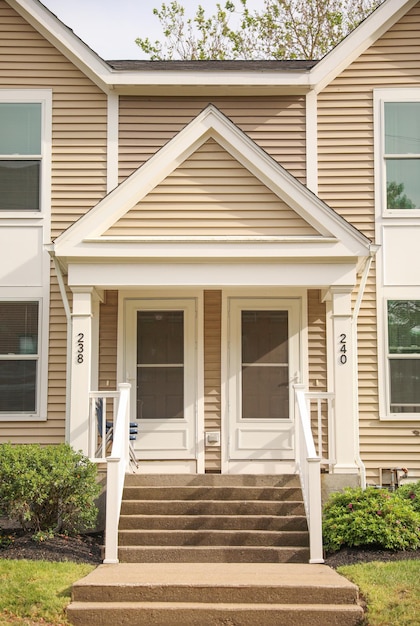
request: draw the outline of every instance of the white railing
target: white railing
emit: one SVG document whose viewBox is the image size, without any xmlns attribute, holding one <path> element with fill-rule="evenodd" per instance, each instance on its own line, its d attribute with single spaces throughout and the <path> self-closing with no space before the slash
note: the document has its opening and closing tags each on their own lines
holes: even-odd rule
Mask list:
<svg viewBox="0 0 420 626">
<path fill-rule="evenodd" d="M 106 458 L 111 446 L 113 435 L 113 427 L 117 417 L 120 395 L 120 391 L 92 391 L 89 395 L 89 400 L 90 404 L 89 411 L 89 436 L 88 455 L 91 460 L 95 462 L 106 462 Z"/>
<path fill-rule="evenodd" d="M 329 392 L 304 392 L 305 397 L 311 422 L 311 428 L 313 435 L 317 456 L 321 457 L 321 465 L 328 466 L 331 473 L 336 462 L 336 448 L 334 408 L 334 394 Z"/>
<path fill-rule="evenodd" d="M 106 505 L 105 545 L 105 554 L 104 563 L 118 563 L 118 528 L 125 474 L 129 469 L 130 454 L 129 447 L 130 383 L 120 383 L 118 392 L 91 392 L 90 429 L 90 444 L 94 453 L 90 455 L 93 460 L 107 462 Z M 112 437 L 108 440 L 108 432 L 112 432 Z M 106 406 L 111 400 L 112 409 Z M 107 446 L 110 446 L 110 455 L 107 454 Z"/>
<path fill-rule="evenodd" d="M 295 385 L 296 413 L 296 426 L 295 430 L 296 444 L 296 459 L 297 469 L 300 477 L 309 531 L 310 543 L 310 563 L 323 563 L 322 526 L 321 481 L 321 457 L 317 455 L 312 434 L 310 416 L 304 385 Z"/>
</svg>

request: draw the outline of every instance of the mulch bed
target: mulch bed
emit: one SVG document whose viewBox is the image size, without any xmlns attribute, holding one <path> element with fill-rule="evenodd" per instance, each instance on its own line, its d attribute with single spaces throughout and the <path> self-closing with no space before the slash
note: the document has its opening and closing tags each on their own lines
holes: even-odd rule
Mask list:
<svg viewBox="0 0 420 626">
<path fill-rule="evenodd" d="M 0 559 L 19 559 L 57 561 L 71 561 L 79 563 L 88 563 L 94 565 L 100 564 L 102 560 L 103 533 L 98 533 L 69 537 L 61 535 L 42 541 L 34 541 L 30 534 L 15 529 L 8 531 L 3 529 L 0 533 Z M 385 562 L 399 560 L 420 559 L 420 550 L 394 551 L 363 547 L 365 548 L 344 548 L 337 552 L 327 556 L 324 563 L 333 568 L 345 565 L 375 561 Z M 4 538 L 10 538 L 5 543 Z"/>
<path fill-rule="evenodd" d="M 60 535 L 41 541 L 35 541 L 30 534 L 18 530 L 0 532 L 0 559 L 19 559 L 53 561 L 70 561 L 78 563 L 88 563 L 94 565 L 100 564 L 102 560 L 103 533 L 88 534 L 71 537 Z"/>
</svg>

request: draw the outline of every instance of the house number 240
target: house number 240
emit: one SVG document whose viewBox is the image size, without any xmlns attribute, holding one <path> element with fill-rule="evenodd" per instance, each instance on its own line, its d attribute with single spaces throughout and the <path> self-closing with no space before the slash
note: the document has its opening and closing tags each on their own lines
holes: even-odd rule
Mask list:
<svg viewBox="0 0 420 626">
<path fill-rule="evenodd" d="M 77 354 L 76 359 L 78 364 L 82 364 L 84 361 L 84 334 L 82 333 L 78 333 L 76 343 L 76 350 Z"/>
<path fill-rule="evenodd" d="M 340 336 L 339 342 L 340 346 L 339 350 L 340 354 L 339 359 L 341 364 L 343 364 L 343 365 L 347 363 L 347 335 L 343 332 Z"/>
</svg>

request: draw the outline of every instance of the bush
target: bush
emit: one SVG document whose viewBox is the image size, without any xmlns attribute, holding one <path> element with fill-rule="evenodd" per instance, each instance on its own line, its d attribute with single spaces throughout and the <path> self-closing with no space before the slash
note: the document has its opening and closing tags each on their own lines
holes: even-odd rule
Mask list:
<svg viewBox="0 0 420 626">
<path fill-rule="evenodd" d="M 420 481 L 410 484 L 405 484 L 401 485 L 395 493 L 399 497 L 409 501 L 416 512 L 420 513 Z"/>
<path fill-rule="evenodd" d="M 83 454 L 75 452 L 67 443 L 54 446 L 0 444 L 0 511 L 9 518 L 18 521 L 24 530 L 40 534 L 63 533 L 74 534 L 94 527 L 98 511 L 94 501 L 100 490 L 96 480 L 97 468 Z"/>
<path fill-rule="evenodd" d="M 327 552 L 334 552 L 345 546 L 373 546 L 393 550 L 416 549 L 420 547 L 420 514 L 413 509 L 411 502 L 385 490 L 371 487 L 364 490 L 357 488 L 348 488 L 341 492 L 332 494 L 324 507 L 323 529 L 324 541 L 324 546 Z"/>
</svg>

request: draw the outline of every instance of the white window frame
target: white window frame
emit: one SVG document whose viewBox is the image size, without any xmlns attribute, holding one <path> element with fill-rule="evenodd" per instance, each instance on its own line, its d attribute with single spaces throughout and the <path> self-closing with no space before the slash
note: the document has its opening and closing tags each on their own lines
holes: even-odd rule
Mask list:
<svg viewBox="0 0 420 626">
<path fill-rule="evenodd" d="M 390 359 L 389 357 L 388 316 L 388 301 L 411 301 L 420 300 L 420 292 L 418 295 L 397 293 L 388 293 L 382 300 L 382 306 L 378 308 L 378 336 L 382 338 L 382 343 L 379 343 L 378 348 L 379 384 L 379 397 L 380 419 L 386 421 L 420 421 L 420 413 L 395 413 L 391 411 L 391 387 L 389 363 Z"/>
<path fill-rule="evenodd" d="M 52 101 L 53 97 L 51 89 L 0 89 L 0 103 L 41 103 L 41 165 L 40 188 L 40 203 L 39 210 L 33 211 L 0 211 L 0 228 L 18 225 L 24 227 L 42 228 L 42 243 L 46 244 L 50 242 L 51 224 L 51 192 L 52 142 Z M 41 247 L 38 254 L 42 256 L 43 275 L 42 284 L 26 286 L 8 286 L 0 284 L 0 300 L 5 301 L 39 301 L 38 367 L 37 374 L 37 396 L 36 411 L 32 413 L 0 413 L 0 422 L 38 422 L 47 420 L 48 385 L 48 353 L 50 285 L 50 262 L 48 253 Z"/>
<path fill-rule="evenodd" d="M 420 104 L 420 88 L 395 88 L 393 89 L 378 89 L 374 90 L 374 126 L 375 148 L 375 171 L 377 175 L 375 181 L 376 215 L 384 218 L 391 217 L 395 217 L 408 219 L 420 217 L 420 209 L 387 209 L 385 141 L 385 112 L 384 114 L 385 103 L 392 103 L 417 102 Z M 420 151 L 419 153 L 419 162 L 420 160 Z"/>
<path fill-rule="evenodd" d="M 388 362 L 388 300 L 420 300 L 420 286 L 412 285 L 386 284 L 384 272 L 386 250 L 384 250 L 384 229 L 389 226 L 419 227 L 420 223 L 420 209 L 397 209 L 387 210 L 386 205 L 386 170 L 384 154 L 384 103 L 389 102 L 420 102 L 420 88 L 411 87 L 373 89 L 374 125 L 374 145 L 375 191 L 376 241 L 383 249 L 377 257 L 377 333 L 378 367 L 379 419 L 384 421 L 407 422 L 420 420 L 420 414 L 412 413 L 391 413 L 390 408 L 390 382 Z"/>
<path fill-rule="evenodd" d="M 47 335 L 48 317 L 45 313 L 45 308 L 47 313 L 49 307 L 45 305 L 43 298 L 27 294 L 28 295 L 16 297 L 2 297 L 0 294 L 0 302 L 38 302 L 38 346 L 37 355 L 33 358 L 28 360 L 37 360 L 36 405 L 34 412 L 12 412 L 8 413 L 4 412 L 0 413 L 0 422 L 33 421 L 45 421 L 47 413 L 47 386 L 48 364 L 47 353 L 48 345 L 46 339 Z"/>
<path fill-rule="evenodd" d="M 3 220 L 10 219 L 38 219 L 41 217 L 49 217 L 51 208 L 51 153 L 52 131 L 52 91 L 49 89 L 17 89 L 13 90 L 5 89 L 0 89 L 0 103 L 19 104 L 19 103 L 34 104 L 41 104 L 41 151 L 40 155 L 41 171 L 39 185 L 40 183 L 40 199 L 39 210 L 30 211 L 26 210 L 0 211 L 0 225 Z M 30 159 L 34 155 L 28 155 Z"/>
</svg>

